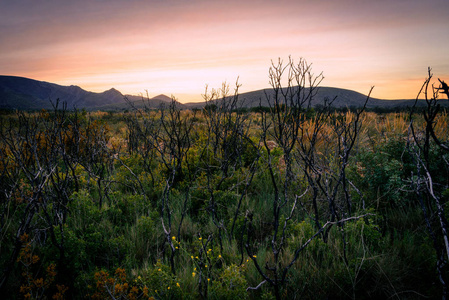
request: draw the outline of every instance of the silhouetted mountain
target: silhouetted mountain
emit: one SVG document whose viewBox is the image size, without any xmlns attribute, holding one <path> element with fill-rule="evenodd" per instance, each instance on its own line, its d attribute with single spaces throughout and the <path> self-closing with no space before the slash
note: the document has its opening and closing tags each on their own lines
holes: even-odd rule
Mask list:
<svg viewBox="0 0 449 300">
<path fill-rule="evenodd" d="M 363 106 L 367 96 L 361 93 L 350 90 L 330 87 L 320 87 L 310 104 L 313 108 L 317 105 L 324 105 L 325 99 L 329 100 L 333 100 L 332 106 L 336 108 L 355 108 Z M 269 107 L 268 98 L 273 99 L 274 93 L 272 89 L 263 89 L 260 90 L 239 94 L 239 103 L 240 107 L 247 108 L 262 106 Z M 366 107 L 371 108 L 378 107 L 388 109 L 393 109 L 399 107 L 403 107 L 412 106 L 416 100 L 384 100 L 371 97 Z M 189 108 L 202 108 L 206 104 L 202 102 L 196 103 L 188 103 L 184 105 Z M 420 106 L 424 105 L 424 101 L 420 100 L 418 104 Z M 308 89 L 304 91 L 307 93 Z"/>
<path fill-rule="evenodd" d="M 161 107 L 161 105 L 167 106 L 172 102 L 172 98 L 162 94 L 161 94 L 149 99 L 145 97 L 128 95 L 126 97 L 138 108 L 145 106 L 145 107 L 153 109 Z M 186 107 L 182 104 L 178 102 L 176 102 L 177 107 L 181 109 L 185 109 Z"/>
<path fill-rule="evenodd" d="M 96 109 L 102 107 L 112 107 L 116 106 L 126 108 L 128 105 L 123 94 L 119 91 L 113 88 L 101 93 L 97 93 L 86 91 L 77 86 L 63 86 L 55 84 L 21 77 L 11 76 L 0 76 L 0 109 L 11 109 L 32 110 L 45 108 L 48 109 L 52 107 L 51 102 L 55 103 L 58 98 L 62 102 L 66 102 L 69 109 L 75 108 Z M 160 95 L 146 100 L 150 107 L 156 107 L 163 103 L 171 102 L 171 98 L 164 95 Z M 143 99 L 139 96 L 132 96 L 128 95 L 127 97 L 131 102 Z"/>
<path fill-rule="evenodd" d="M 95 107 L 94 109 L 103 110 L 127 110 L 133 108 L 142 108 L 157 109 L 163 106 L 167 106 L 172 102 L 172 98 L 162 94 L 151 98 L 147 98 L 143 96 L 129 95 L 125 95 L 122 102 L 100 106 Z M 176 106 L 181 109 L 186 109 L 186 105 L 176 102 Z"/>
<path fill-rule="evenodd" d="M 170 103 L 172 100 L 173 99 L 163 94 L 159 94 L 161 95 L 158 95 L 150 99 L 157 99 L 163 102 Z"/>
<path fill-rule="evenodd" d="M 143 96 L 125 95 L 113 88 L 101 93 L 97 93 L 86 91 L 77 86 L 63 86 L 51 83 L 20 77 L 0 75 L 0 109 L 10 109 L 33 110 L 52 107 L 51 100 L 54 104 L 58 98 L 62 102 L 66 102 L 69 109 L 74 108 L 92 110 L 122 110 L 129 109 L 133 106 L 137 108 L 147 107 L 153 109 L 171 103 L 172 99 L 164 95 L 159 95 L 149 99 Z M 320 87 L 310 104 L 313 107 L 324 104 L 325 99 L 335 99 L 332 105 L 337 108 L 346 107 L 350 108 L 362 106 L 367 96 L 351 90 L 328 87 Z M 240 94 L 239 99 L 239 107 L 248 108 L 262 106 L 269 107 L 267 98 L 274 98 L 273 89 L 264 89 Z M 370 98 L 367 108 L 374 108 L 391 109 L 412 106 L 415 100 L 385 100 Z M 206 102 L 182 104 L 176 101 L 177 106 L 182 109 L 203 108 Z M 419 101 L 418 105 L 423 106 L 425 101 Z M 447 106 L 449 102 L 444 100 L 443 105 Z"/>
</svg>

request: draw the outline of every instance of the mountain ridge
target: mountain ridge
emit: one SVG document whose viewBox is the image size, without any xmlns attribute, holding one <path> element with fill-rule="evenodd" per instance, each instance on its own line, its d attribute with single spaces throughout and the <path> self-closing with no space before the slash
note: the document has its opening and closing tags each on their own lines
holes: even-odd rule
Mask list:
<svg viewBox="0 0 449 300">
<path fill-rule="evenodd" d="M 0 109 L 12 109 L 27 110 L 50 109 L 57 99 L 64 101 L 69 109 L 75 108 L 93 110 L 125 110 L 133 106 L 140 107 L 158 108 L 171 102 L 171 98 L 163 94 L 148 99 L 143 96 L 129 95 L 124 95 L 114 88 L 98 93 L 87 91 L 76 85 L 64 86 L 52 83 L 23 77 L 0 75 Z M 325 99 L 335 99 L 333 106 L 338 108 L 347 107 L 360 107 L 366 99 L 367 95 L 351 90 L 332 87 L 319 87 L 311 105 L 315 106 L 324 104 Z M 273 91 L 269 89 L 262 89 L 239 94 L 239 107 L 249 108 L 268 105 L 267 97 L 272 97 Z M 390 109 L 398 107 L 412 106 L 416 100 L 384 100 L 370 97 L 367 107 L 371 108 L 378 107 Z M 204 102 L 176 103 L 180 109 L 189 109 L 202 108 L 207 104 Z M 419 101 L 422 106 L 424 101 Z"/>
<path fill-rule="evenodd" d="M 362 107 L 368 96 L 352 90 L 333 87 L 319 87 L 310 104 L 313 108 L 319 105 L 324 105 L 325 99 L 330 100 L 336 99 L 332 102 L 332 106 L 336 108 L 353 108 Z M 274 91 L 268 88 L 239 94 L 239 98 L 241 102 L 241 107 L 250 108 L 261 106 L 269 107 L 269 104 L 267 98 L 274 96 Z M 414 105 L 415 99 L 386 100 L 370 97 L 366 107 L 370 108 L 374 108 L 378 107 L 387 109 L 391 109 L 410 106 Z M 204 103 L 200 102 L 193 103 L 188 103 L 184 104 L 186 107 L 191 109 L 204 107 Z M 424 106 L 424 101 L 419 99 L 418 106 Z M 305 89 L 307 94 L 308 88 Z M 215 104 L 214 100 L 211 104 Z"/>
<path fill-rule="evenodd" d="M 64 86 L 48 82 L 36 80 L 24 77 L 0 75 L 0 109 L 7 109 L 31 110 L 44 109 L 50 109 L 53 103 L 58 99 L 65 102 L 69 109 L 76 108 L 95 109 L 99 107 L 104 107 L 118 105 L 126 105 L 125 97 L 133 101 L 141 99 L 141 96 L 127 95 L 123 95 L 121 92 L 114 88 L 99 93 L 87 91 L 76 85 Z M 162 103 L 169 102 L 171 98 L 164 95 L 160 95 L 150 99 L 151 105 L 156 107 Z"/>
</svg>

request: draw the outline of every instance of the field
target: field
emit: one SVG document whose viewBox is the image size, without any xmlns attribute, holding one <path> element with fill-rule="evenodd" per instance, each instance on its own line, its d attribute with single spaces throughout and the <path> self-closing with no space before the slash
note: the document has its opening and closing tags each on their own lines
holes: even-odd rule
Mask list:
<svg viewBox="0 0 449 300">
<path fill-rule="evenodd" d="M 232 95 L 225 86 L 204 96 L 208 104 L 203 110 L 180 110 L 174 104 L 157 110 L 131 108 L 128 112 L 105 112 L 67 111 L 62 104 L 49 111 L 12 113 L 1 116 L 0 151 L 0 234 L 1 293 L 13 299 L 87 298 L 100 299 L 271 299 L 291 297 L 309 299 L 345 299 L 350 298 L 405 299 L 438 298 L 445 294 L 448 280 L 447 205 L 449 198 L 449 153 L 446 146 L 449 139 L 448 115 L 445 110 L 437 110 L 436 101 L 423 111 L 379 114 L 360 110 L 341 112 L 326 107 L 306 108 L 306 99 L 294 89 L 281 90 L 269 108 L 247 111 L 238 110 L 238 87 Z"/>
</svg>

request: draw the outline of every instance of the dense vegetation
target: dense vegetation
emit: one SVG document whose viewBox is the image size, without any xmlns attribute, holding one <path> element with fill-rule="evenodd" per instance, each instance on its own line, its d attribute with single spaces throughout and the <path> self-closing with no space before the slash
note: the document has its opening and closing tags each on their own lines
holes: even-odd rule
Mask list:
<svg viewBox="0 0 449 300">
<path fill-rule="evenodd" d="M 448 281 L 447 208 L 449 197 L 448 115 L 439 110 L 436 89 L 424 113 L 410 112 L 379 114 L 361 109 L 351 112 L 332 111 L 329 105 L 317 108 L 307 107 L 322 76 L 313 77 L 306 62 L 284 64 L 280 61 L 269 70 L 275 97 L 269 99 L 270 107 L 254 112 L 239 111 L 238 86 L 231 95 L 227 85 L 205 93 L 206 108 L 199 111 L 180 111 L 174 103 L 159 110 L 136 109 L 123 113 L 68 111 L 56 103 L 54 111 L 1 115 L 0 150 L 0 238 L 1 294 L 11 298 L 178 299 L 232 299 L 241 298 L 266 299 L 292 297 L 311 299 L 368 298 L 437 298 L 445 295 Z M 307 94 L 301 87 L 309 85 Z"/>
</svg>

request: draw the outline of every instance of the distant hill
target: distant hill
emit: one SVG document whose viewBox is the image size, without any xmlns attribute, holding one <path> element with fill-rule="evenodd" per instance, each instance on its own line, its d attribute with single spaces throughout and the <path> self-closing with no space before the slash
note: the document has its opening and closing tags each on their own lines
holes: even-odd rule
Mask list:
<svg viewBox="0 0 449 300">
<path fill-rule="evenodd" d="M 128 95 L 123 96 L 123 101 L 119 103 L 110 104 L 99 106 L 94 107 L 94 109 L 99 110 L 127 110 L 132 108 L 132 107 L 136 108 L 140 108 L 147 107 L 145 108 L 155 109 L 159 108 L 163 105 L 168 106 L 173 99 L 165 95 L 161 94 L 154 97 L 148 99 L 148 98 L 142 96 Z M 186 109 L 186 107 L 183 103 L 176 102 L 177 107 L 181 109 Z"/>
<path fill-rule="evenodd" d="M 14 76 L 0 76 L 0 109 L 36 110 L 44 108 L 48 109 L 52 107 L 51 101 L 55 103 L 58 98 L 61 101 L 66 102 L 69 109 L 75 108 L 93 110 L 102 108 L 117 109 L 122 109 L 129 108 L 129 104 L 126 102 L 125 97 L 121 92 L 113 88 L 101 93 L 97 93 L 86 91 L 77 86 L 63 86 L 52 83 Z M 146 104 L 152 108 L 156 108 L 162 103 L 169 103 L 172 99 L 164 95 L 160 95 L 146 100 Z M 126 95 L 127 98 L 134 103 L 142 102 L 142 97 L 138 96 Z"/>
<path fill-rule="evenodd" d="M 350 90 L 331 87 L 319 87 L 317 94 L 313 98 L 311 105 L 313 107 L 324 104 L 325 99 L 333 100 L 336 97 L 332 104 L 333 107 L 340 108 L 344 108 L 361 107 L 364 103 L 367 97 L 367 95 Z M 262 106 L 269 106 L 267 98 L 275 96 L 272 89 L 263 89 L 261 90 L 253 91 L 240 94 L 239 97 L 241 107 L 248 108 Z M 416 100 L 412 99 L 398 100 L 384 100 L 371 97 L 366 107 L 371 108 L 378 107 L 388 109 L 392 109 L 402 107 L 412 106 Z M 197 103 L 188 103 L 184 105 L 189 108 L 200 108 L 204 106 L 204 103 L 199 102 Z M 420 100 L 418 104 L 420 106 L 424 105 L 424 101 Z"/>
<path fill-rule="evenodd" d="M 66 103 L 69 110 L 74 108 L 92 110 L 124 110 L 128 109 L 132 106 L 140 108 L 145 106 L 151 108 L 159 108 L 162 104 L 167 105 L 171 102 L 171 98 L 164 95 L 159 95 L 149 99 L 145 97 L 132 95 L 124 95 L 119 91 L 113 88 L 101 93 L 96 93 L 87 91 L 77 86 L 63 86 L 55 84 L 21 77 L 0 75 L 0 109 L 36 110 L 44 108 L 48 109 L 52 108 L 50 100 L 54 102 L 58 99 Z M 346 107 L 361 107 L 366 99 L 366 95 L 351 90 L 329 87 L 320 87 L 311 105 L 316 106 L 324 103 L 324 99 L 332 99 L 336 98 L 332 105 L 339 108 Z M 240 107 L 248 108 L 261 106 L 268 106 L 267 97 L 273 97 L 273 92 L 270 88 L 239 94 Z M 373 108 L 378 107 L 386 109 L 391 109 L 403 107 L 412 106 L 415 100 L 386 100 L 371 98 L 368 104 L 368 108 Z M 182 109 L 204 108 L 205 104 L 204 102 L 182 104 L 177 101 L 177 106 Z M 419 101 L 418 105 L 423 106 L 425 101 Z M 447 106 L 449 101 L 444 101 L 443 105 Z"/>
</svg>

